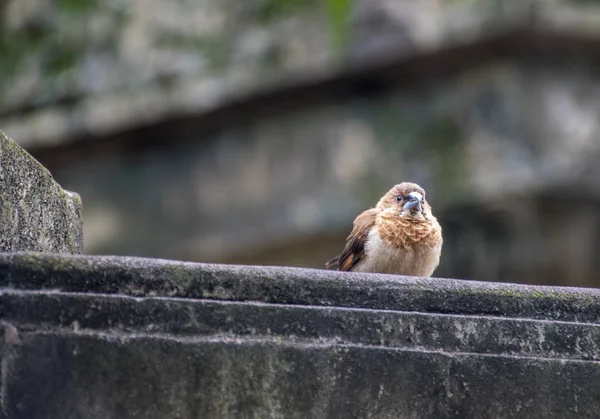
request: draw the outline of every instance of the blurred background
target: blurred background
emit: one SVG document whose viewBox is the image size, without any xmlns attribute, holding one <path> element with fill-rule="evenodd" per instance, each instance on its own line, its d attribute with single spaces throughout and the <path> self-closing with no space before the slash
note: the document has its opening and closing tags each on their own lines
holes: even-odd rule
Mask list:
<svg viewBox="0 0 600 419">
<path fill-rule="evenodd" d="M 600 1 L 426 0 L 0 0 L 0 128 L 46 166 L 62 186 L 82 194 L 86 253 L 146 256 L 208 262 L 303 266 L 319 268 L 341 250 L 355 215 L 370 206 L 393 185 L 407 179 L 423 185 L 446 234 L 442 262 L 435 276 L 554 285 L 600 286 L 600 79 Z"/>
</svg>

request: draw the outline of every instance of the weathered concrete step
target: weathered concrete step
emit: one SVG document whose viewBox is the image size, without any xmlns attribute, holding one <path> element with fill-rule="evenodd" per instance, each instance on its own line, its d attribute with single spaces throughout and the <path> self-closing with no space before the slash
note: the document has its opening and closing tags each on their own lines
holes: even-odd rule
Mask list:
<svg viewBox="0 0 600 419">
<path fill-rule="evenodd" d="M 600 366 L 598 362 L 399 350 L 347 345 L 282 343 L 240 339 L 177 339 L 137 336 L 31 333 L 25 334 L 23 343 L 12 348 L 4 363 L 11 366 L 10 373 L 4 375 L 3 396 L 7 418 L 24 418 L 101 419 L 108 418 L 371 418 L 565 418 L 598 417 L 598 411 Z"/>
<path fill-rule="evenodd" d="M 21 329 L 36 330 L 61 330 L 68 329 L 130 334 L 163 334 L 173 336 L 212 336 L 236 338 L 271 337 L 280 340 L 329 342 L 431 351 L 513 355 L 553 358 L 600 360 L 600 325 L 579 323 L 467 315 L 453 315 L 350 308 L 303 306 L 184 299 L 160 297 L 144 298 L 110 295 L 95 295 L 55 292 L 0 290 L 0 314 L 5 321 Z"/>
<path fill-rule="evenodd" d="M 599 290 L 524 286 L 451 280 L 351 274 L 301 269 L 208 265 L 126 258 L 24 254 L 0 254 L 0 318 L 4 327 L 0 367 L 0 410 L 4 418 L 91 418 L 426 418 L 563 418 L 600 417 L 600 295 Z"/>
<path fill-rule="evenodd" d="M 0 288 L 61 290 L 67 292 L 115 294 L 134 296 L 156 296 L 237 301 L 250 301 L 283 304 L 346 307 L 386 310 L 396 310 L 448 314 L 487 315 L 518 318 L 600 323 L 600 290 L 587 288 L 532 286 L 435 278 L 418 278 L 389 275 L 363 274 L 294 268 L 189 263 L 165 260 L 123 257 L 63 255 L 32 253 L 0 254 Z"/>
</svg>

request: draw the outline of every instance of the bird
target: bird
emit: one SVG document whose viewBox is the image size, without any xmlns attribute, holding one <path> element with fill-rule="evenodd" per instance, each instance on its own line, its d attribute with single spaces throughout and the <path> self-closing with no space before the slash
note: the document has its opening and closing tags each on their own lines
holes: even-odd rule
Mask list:
<svg viewBox="0 0 600 419">
<path fill-rule="evenodd" d="M 430 277 L 438 266 L 443 242 L 442 229 L 426 199 L 426 193 L 417 183 L 403 182 L 392 187 L 378 202 L 375 207 L 366 210 L 355 218 L 353 228 L 347 239 L 343 251 L 337 256 L 325 263 L 326 269 L 344 271 L 380 273 L 425 277 Z"/>
</svg>

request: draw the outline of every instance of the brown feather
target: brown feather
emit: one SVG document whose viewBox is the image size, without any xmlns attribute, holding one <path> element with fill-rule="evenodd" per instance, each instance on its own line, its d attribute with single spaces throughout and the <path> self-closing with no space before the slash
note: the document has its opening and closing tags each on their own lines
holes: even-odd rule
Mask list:
<svg viewBox="0 0 600 419">
<path fill-rule="evenodd" d="M 377 227 L 382 240 L 397 248 L 411 248 L 415 246 L 433 247 L 442 244 L 442 235 L 441 228 L 436 218 L 432 215 L 429 205 L 425 202 L 424 216 L 424 220 L 407 219 L 399 217 L 395 213 L 383 212 L 377 219 Z"/>
<path fill-rule="evenodd" d="M 353 229 L 349 236 L 347 237 L 345 247 L 340 255 L 332 259 L 326 263 L 326 268 L 344 271 L 350 271 L 361 259 L 364 255 L 364 249 L 370 230 L 375 225 L 378 209 L 372 208 L 365 211 L 355 218 L 353 225 Z"/>
</svg>

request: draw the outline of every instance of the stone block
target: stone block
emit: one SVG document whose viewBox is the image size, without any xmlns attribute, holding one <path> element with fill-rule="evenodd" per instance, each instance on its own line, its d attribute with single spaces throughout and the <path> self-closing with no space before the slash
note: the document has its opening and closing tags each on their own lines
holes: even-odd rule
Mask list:
<svg viewBox="0 0 600 419">
<path fill-rule="evenodd" d="M 0 392 L 1 410 L 5 418 L 389 418 L 567 418 L 600 416 L 600 387 L 594 385 L 600 378 L 600 291 L 592 289 L 525 286 L 444 279 L 346 273 L 301 269 L 197 264 L 148 259 L 20 253 L 0 255 L 0 314 L 4 327 Z"/>
<path fill-rule="evenodd" d="M 0 197 L 1 201 L 0 218 L 0 252 L 31 251 L 79 254 L 83 249 L 82 206 L 79 195 L 63 190 L 46 169 L 22 148 L 0 131 Z"/>
</svg>

